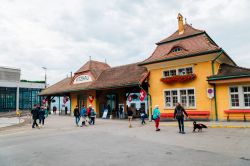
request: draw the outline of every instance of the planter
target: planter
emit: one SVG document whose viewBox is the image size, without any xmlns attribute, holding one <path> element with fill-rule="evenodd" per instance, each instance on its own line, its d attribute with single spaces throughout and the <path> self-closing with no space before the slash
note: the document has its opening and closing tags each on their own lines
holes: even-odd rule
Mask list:
<svg viewBox="0 0 250 166">
<path fill-rule="evenodd" d="M 186 75 L 180 75 L 172 76 L 164 78 L 161 78 L 161 81 L 168 84 L 178 82 L 187 82 L 195 79 L 196 78 L 196 74 L 190 74 Z"/>
</svg>

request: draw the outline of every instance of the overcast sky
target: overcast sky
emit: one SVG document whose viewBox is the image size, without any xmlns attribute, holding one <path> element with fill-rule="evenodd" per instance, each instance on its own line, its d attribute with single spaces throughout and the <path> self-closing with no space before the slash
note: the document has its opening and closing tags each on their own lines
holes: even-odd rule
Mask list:
<svg viewBox="0 0 250 166">
<path fill-rule="evenodd" d="M 42 66 L 48 67 L 48 83 L 52 84 L 62 79 L 82 66 L 91 56 L 93 60 L 104 61 L 106 57 L 109 66 L 114 66 L 141 61 L 149 57 L 155 48 L 155 43 L 164 38 L 172 34 L 177 28 L 177 14 L 180 12 L 194 28 L 205 30 L 213 38 L 216 43 L 226 51 L 239 66 L 250 67 L 250 55 L 249 51 L 250 45 L 250 1 L 244 0 L 167 0 L 56 0 L 1 0 L 0 7 L 0 66 L 5 66 L 21 68 L 22 75 L 21 78 L 31 80 L 44 80 L 44 74 Z"/>
</svg>

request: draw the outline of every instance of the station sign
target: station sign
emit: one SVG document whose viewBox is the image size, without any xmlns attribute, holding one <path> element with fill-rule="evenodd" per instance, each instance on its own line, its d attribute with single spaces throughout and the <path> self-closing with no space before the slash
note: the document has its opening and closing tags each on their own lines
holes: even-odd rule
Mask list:
<svg viewBox="0 0 250 166">
<path fill-rule="evenodd" d="M 91 82 L 92 80 L 92 78 L 88 75 L 79 75 L 81 76 L 77 76 L 74 81 L 74 84 L 83 83 L 87 82 Z"/>
</svg>

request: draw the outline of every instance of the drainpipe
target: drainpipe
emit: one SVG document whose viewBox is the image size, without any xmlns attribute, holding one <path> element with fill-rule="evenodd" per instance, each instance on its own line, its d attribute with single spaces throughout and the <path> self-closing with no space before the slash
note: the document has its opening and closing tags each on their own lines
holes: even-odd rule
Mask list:
<svg viewBox="0 0 250 166">
<path fill-rule="evenodd" d="M 215 111 L 216 121 L 218 121 L 218 114 L 217 105 L 216 90 L 216 84 L 213 84 L 214 91 L 214 95 L 215 107 Z M 211 64 L 212 68 L 212 75 L 214 75 L 214 62 L 222 55 L 223 51 L 223 49 L 220 53 L 219 51 L 219 54 L 213 59 Z"/>
</svg>

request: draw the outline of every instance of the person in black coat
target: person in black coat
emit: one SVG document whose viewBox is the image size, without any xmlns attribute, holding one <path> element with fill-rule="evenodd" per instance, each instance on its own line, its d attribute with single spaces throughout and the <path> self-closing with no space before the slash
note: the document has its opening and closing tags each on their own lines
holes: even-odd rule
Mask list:
<svg viewBox="0 0 250 166">
<path fill-rule="evenodd" d="M 175 117 L 178 121 L 179 129 L 179 133 L 185 134 L 184 129 L 184 114 L 185 114 L 187 118 L 188 116 L 188 115 L 184 108 L 182 107 L 180 103 L 177 103 L 177 107 L 176 105 L 174 113 L 174 119 Z"/>
<path fill-rule="evenodd" d="M 44 124 L 45 116 L 45 112 L 44 107 L 41 107 L 41 110 L 38 106 L 39 110 L 38 108 L 39 112 L 39 123 L 41 126 L 41 122 L 43 126 Z"/>
<path fill-rule="evenodd" d="M 80 112 L 77 104 L 74 110 L 74 113 L 76 126 L 79 126 L 79 124 L 78 124 L 80 120 Z"/>
<path fill-rule="evenodd" d="M 34 105 L 34 107 L 31 112 L 33 119 L 32 129 L 33 128 L 35 128 L 35 126 L 39 128 L 38 124 L 36 123 L 38 122 L 36 122 L 39 117 L 39 113 L 38 110 L 39 112 L 37 105 Z"/>
<path fill-rule="evenodd" d="M 146 116 L 146 113 L 144 108 L 140 108 L 139 111 L 140 111 L 141 123 L 142 125 L 146 124 L 145 120 Z"/>
</svg>

